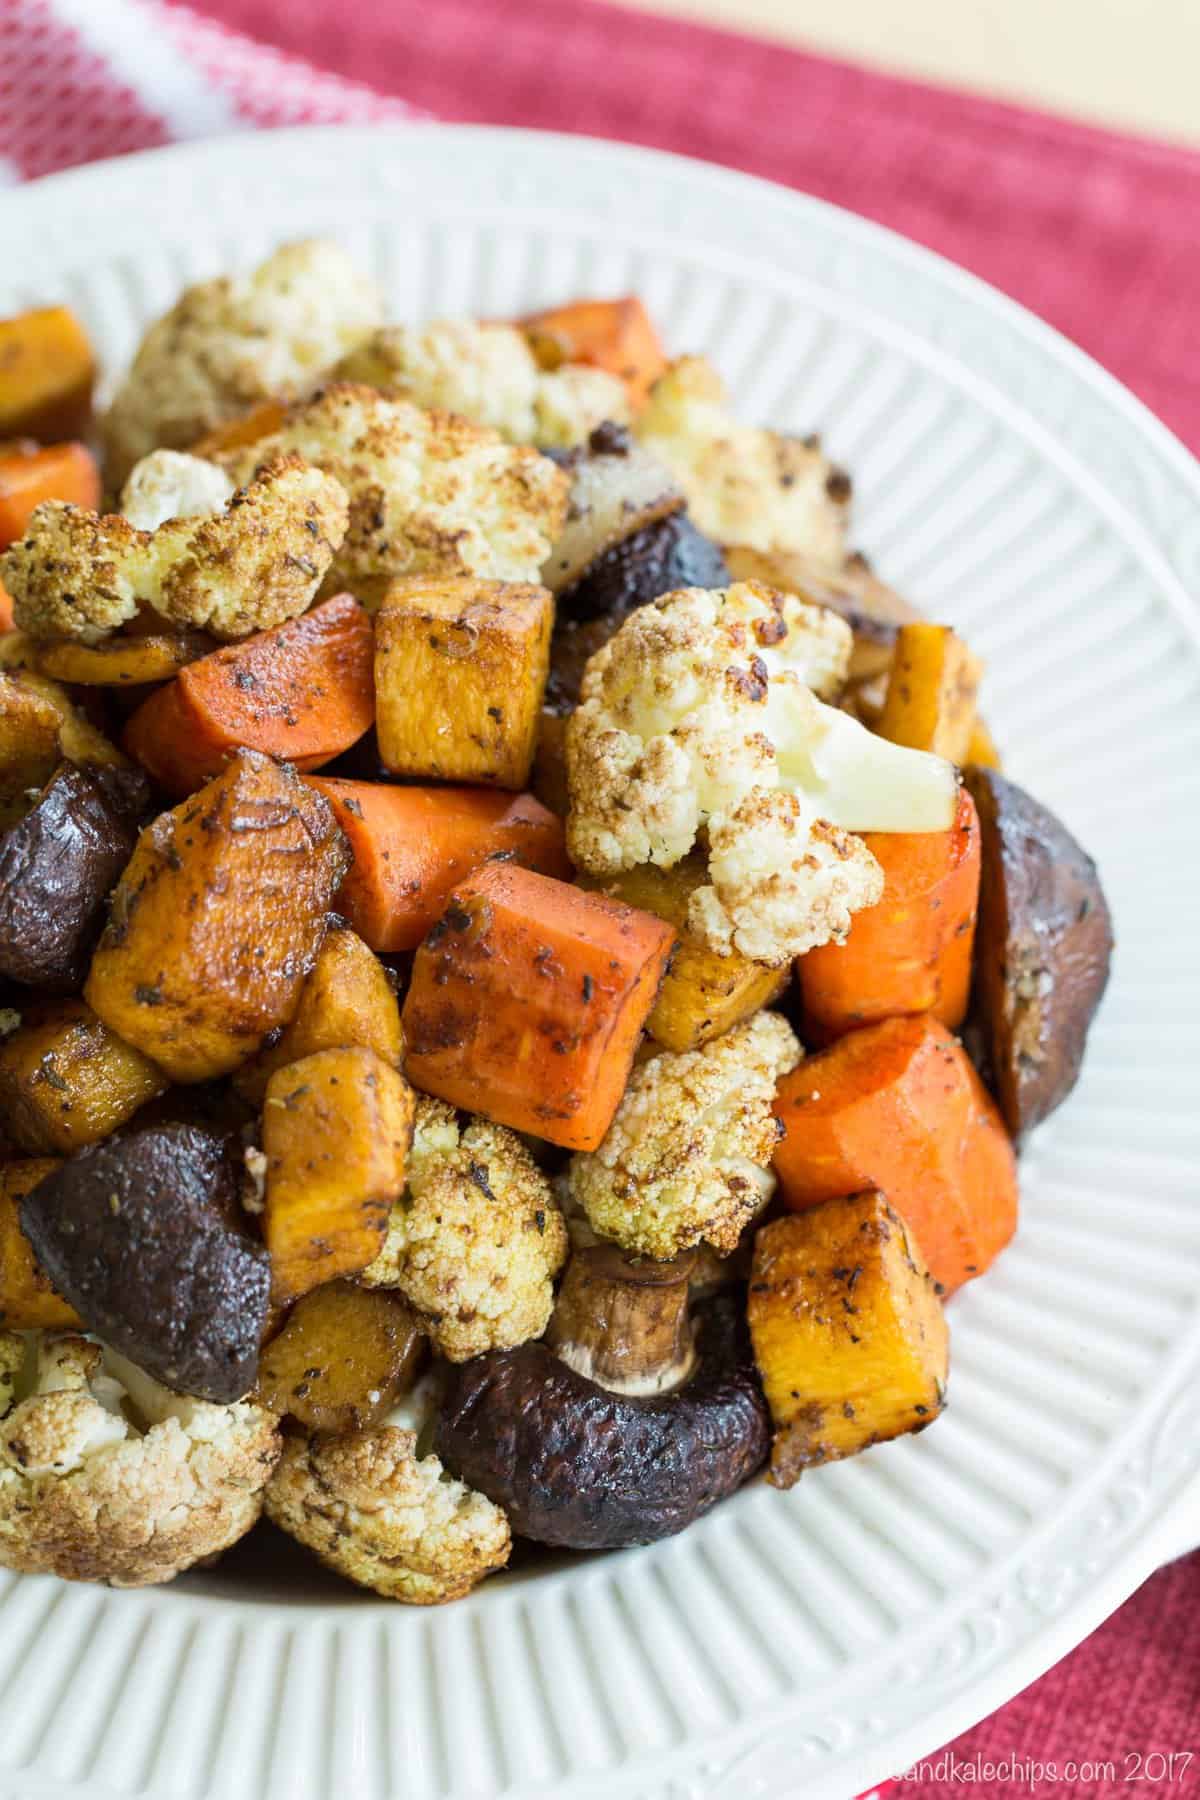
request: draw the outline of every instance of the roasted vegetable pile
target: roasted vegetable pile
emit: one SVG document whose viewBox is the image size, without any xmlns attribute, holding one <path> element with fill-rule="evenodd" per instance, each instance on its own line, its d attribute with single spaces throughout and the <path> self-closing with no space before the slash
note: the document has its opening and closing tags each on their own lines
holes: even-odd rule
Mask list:
<svg viewBox="0 0 1200 1800">
<path fill-rule="evenodd" d="M 123 1586 L 163 1581 L 235 1543 L 264 1515 L 353 1582 L 411 1604 L 455 1599 L 508 1561 L 514 1536 L 568 1549 L 616 1548 L 676 1533 L 766 1467 L 774 1484 L 933 1422 L 947 1401 L 949 1295 L 987 1269 L 1017 1228 L 1016 1145 L 1071 1092 L 1108 971 L 1112 927 L 1094 866 L 1058 820 L 1006 778 L 978 707 L 981 664 L 949 626 L 925 620 L 848 549 L 851 483 L 819 444 L 741 422 L 704 358 L 670 359 L 639 300 L 580 301 L 515 320 L 387 324 L 375 285 L 333 244 L 286 245 L 254 272 L 192 287 L 151 330 L 93 432 L 94 358 L 80 322 L 53 307 L 0 324 L 0 1565 Z"/>
</svg>

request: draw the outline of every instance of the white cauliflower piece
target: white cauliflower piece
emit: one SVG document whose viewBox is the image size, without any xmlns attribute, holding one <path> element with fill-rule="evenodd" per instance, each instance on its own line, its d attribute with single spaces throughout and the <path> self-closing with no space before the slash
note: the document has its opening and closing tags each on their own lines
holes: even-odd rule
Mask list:
<svg viewBox="0 0 1200 1800">
<path fill-rule="evenodd" d="M 511 1348 L 543 1334 L 553 1306 L 553 1280 L 567 1256 L 567 1233 L 549 1182 L 515 1132 L 478 1118 L 461 1125 L 456 1110 L 441 1100 L 418 1095 L 405 1196 L 392 1208 L 383 1249 L 360 1277 L 367 1286 L 398 1288 L 418 1313 L 436 1348 L 451 1361 L 464 1361 L 487 1350 Z"/>
<path fill-rule="evenodd" d="M 266 1512 L 274 1523 L 302 1543 L 339 1574 L 383 1596 L 412 1604 L 429 1605 L 457 1599 L 509 1560 L 512 1535 L 504 1512 L 480 1493 L 447 1476 L 435 1455 L 419 1456 L 417 1432 L 387 1425 L 337 1438 L 290 1439 L 266 1493 Z"/>
<path fill-rule="evenodd" d="M 949 829 L 957 801 L 957 773 L 944 759 L 890 744 L 814 696 L 810 683 L 832 691 L 845 669 L 853 636 L 845 622 L 829 610 L 751 582 L 724 590 L 681 590 L 637 611 L 590 660 L 567 732 L 568 850 L 577 867 L 601 876 L 647 862 L 670 868 L 706 837 L 710 882 L 691 898 L 686 925 L 719 954 L 734 949 L 758 962 L 781 963 L 817 945 L 844 937 L 853 912 L 875 903 L 882 895 L 882 872 L 857 831 Z"/>
<path fill-rule="evenodd" d="M 218 459 L 241 482 L 261 458 L 295 452 L 339 481 L 349 498 L 349 527 L 329 575 L 328 588 L 346 587 L 368 602 L 396 577 L 476 575 L 488 579 L 537 583 L 541 566 L 564 522 L 569 481 L 565 473 L 533 449 L 505 444 L 497 433 L 446 412 L 426 412 L 404 399 L 392 399 L 367 386 L 337 382 L 291 412 L 280 431 L 247 448 L 231 451 Z"/>
<path fill-rule="evenodd" d="M 632 414 L 624 382 L 607 372 L 580 364 L 566 364 L 553 371 L 542 370 L 523 332 L 509 324 L 477 321 L 437 321 L 421 326 L 387 326 L 371 335 L 337 367 L 336 378 L 386 389 L 425 408 L 449 411 L 497 430 L 508 442 L 564 449 L 584 443 L 596 426 L 607 420 L 626 424 Z"/>
<path fill-rule="evenodd" d="M 249 1401 L 224 1407 L 171 1394 L 116 1354 L 83 1337 L 38 1337 L 27 1356 L 21 1338 L 0 1333 L 0 1565 L 24 1573 L 53 1573 L 63 1578 L 131 1587 L 166 1581 L 200 1560 L 216 1555 L 244 1536 L 260 1515 L 263 1490 L 280 1452 L 275 1418 Z"/>
<path fill-rule="evenodd" d="M 696 1052 L 660 1052 L 637 1065 L 612 1123 L 598 1150 L 573 1156 L 567 1176 L 570 1194 L 596 1232 L 630 1252 L 666 1260 L 704 1240 L 722 1254 L 734 1250 L 743 1231 L 771 1199 L 776 1182 L 769 1166 L 781 1132 L 772 1110 L 777 1081 L 801 1060 L 801 1047 L 785 1018 L 763 1011 Z"/>
<path fill-rule="evenodd" d="M 719 542 L 742 545 L 763 552 L 800 551 L 830 566 L 842 562 L 851 487 L 848 477 L 825 457 L 816 442 L 738 423 L 730 414 L 725 386 L 716 371 L 703 357 L 685 357 L 672 364 L 653 388 L 635 427 L 639 440 L 673 471 L 687 497 L 691 516 L 702 531 Z"/>
<path fill-rule="evenodd" d="M 121 493 L 120 512 L 136 529 L 152 532 L 169 519 L 200 516 L 223 511 L 234 492 L 234 483 L 222 469 L 207 459 L 170 450 L 156 450 L 141 460 L 131 472 Z"/>
<path fill-rule="evenodd" d="M 0 557 L 0 578 L 11 594 L 16 627 L 37 639 L 74 638 L 94 645 L 148 607 L 174 623 L 205 628 L 218 638 L 234 640 L 303 614 L 315 596 L 347 531 L 346 497 L 336 481 L 293 454 L 265 462 L 219 512 L 199 517 L 171 517 L 153 530 L 140 530 L 121 514 L 100 516 L 58 501 L 43 502 L 32 515 L 25 537 Z"/>
<path fill-rule="evenodd" d="M 109 479 L 119 484 L 136 462 L 156 447 L 188 448 L 210 431 L 260 401 L 273 397 L 291 401 L 311 391 L 335 364 L 382 321 L 383 307 L 378 289 L 335 242 L 310 240 L 282 246 L 250 274 L 209 280 L 186 289 L 169 312 L 149 328 L 102 424 Z"/>
</svg>

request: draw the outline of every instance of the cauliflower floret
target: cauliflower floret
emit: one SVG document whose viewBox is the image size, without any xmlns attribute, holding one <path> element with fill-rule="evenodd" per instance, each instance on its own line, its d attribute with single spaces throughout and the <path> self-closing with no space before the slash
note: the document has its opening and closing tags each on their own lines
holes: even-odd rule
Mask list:
<svg viewBox="0 0 1200 1800">
<path fill-rule="evenodd" d="M 140 530 L 121 515 L 100 516 L 58 501 L 43 502 L 33 513 L 25 537 L 0 557 L 0 578 L 10 592 L 17 627 L 37 639 L 74 638 L 93 645 L 135 617 L 144 605 L 175 623 L 205 627 L 218 638 L 234 640 L 279 624 L 306 611 L 346 534 L 346 496 L 336 481 L 293 454 L 265 462 L 220 512 L 200 517 L 171 517 L 151 531 Z"/>
<path fill-rule="evenodd" d="M 505 444 L 497 433 L 446 412 L 426 412 L 404 399 L 392 399 L 367 386 L 337 382 L 291 412 L 278 434 L 218 458 L 238 481 L 244 480 L 260 458 L 294 451 L 339 480 L 349 497 L 349 529 L 329 577 L 329 587 L 344 586 L 370 600 L 393 578 L 414 575 L 475 575 L 492 580 L 538 582 L 541 565 L 564 522 L 569 481 L 565 472 L 532 449 Z"/>
<path fill-rule="evenodd" d="M 335 377 L 389 390 L 423 407 L 447 410 L 497 430 L 508 442 L 566 449 L 585 442 L 592 430 L 604 420 L 626 423 L 632 414 L 625 384 L 608 372 L 579 364 L 567 364 L 552 372 L 542 371 L 523 333 L 509 324 L 472 321 L 437 321 L 423 326 L 388 326 L 376 332 L 339 364 Z"/>
<path fill-rule="evenodd" d="M 850 485 L 847 476 L 824 456 L 816 442 L 738 423 L 729 412 L 727 392 L 717 371 L 702 357 L 685 357 L 674 363 L 654 386 L 636 426 L 638 438 L 674 472 L 687 496 L 691 516 L 702 531 L 720 542 L 746 546 L 761 551 L 801 551 L 832 566 L 843 560 Z"/>
<path fill-rule="evenodd" d="M 511 1348 L 544 1333 L 553 1305 L 553 1280 L 568 1254 L 566 1230 L 549 1182 L 518 1137 L 505 1128 L 477 1118 L 462 1126 L 454 1109 L 441 1100 L 418 1096 L 405 1198 L 392 1208 L 384 1247 L 360 1278 L 369 1286 L 399 1288 L 419 1314 L 437 1349 L 451 1361 L 463 1361 L 491 1349 Z"/>
<path fill-rule="evenodd" d="M 290 400 L 311 391 L 328 371 L 383 319 L 382 299 L 375 285 L 334 242 L 311 240 L 282 246 L 249 275 L 220 277 L 188 288 L 165 316 L 150 327 L 103 423 L 109 478 L 119 483 L 138 460 L 156 447 L 187 448 L 218 425 L 270 396 Z"/>
<path fill-rule="evenodd" d="M 511 1532 L 504 1512 L 480 1493 L 447 1476 L 435 1455 L 417 1456 L 417 1432 L 386 1425 L 338 1438 L 290 1439 L 266 1493 L 266 1514 L 339 1574 L 384 1596 L 413 1604 L 436 1604 L 462 1597 L 484 1577 L 507 1562 L 511 1549 Z"/>
<path fill-rule="evenodd" d="M 216 1555 L 244 1536 L 260 1515 L 263 1489 L 279 1454 L 280 1440 L 273 1416 L 250 1402 L 221 1406 L 173 1395 L 114 1353 L 83 1337 L 40 1338 L 30 1353 L 33 1365 L 25 1392 L 24 1345 L 13 1333 L 0 1336 L 0 1425 L 0 1565 L 24 1573 L 53 1573 L 65 1579 L 99 1581 L 122 1587 L 164 1582 L 198 1561 Z"/>
<path fill-rule="evenodd" d="M 956 772 L 941 758 L 890 744 L 813 695 L 812 683 L 829 693 L 842 678 L 852 639 L 848 625 L 829 610 L 753 582 L 718 590 L 684 589 L 637 610 L 587 664 L 580 705 L 567 726 L 568 849 L 576 866 L 599 876 L 650 862 L 670 868 L 707 836 L 710 880 L 691 899 L 687 925 L 712 949 L 779 963 L 845 934 L 853 912 L 877 902 L 883 892 L 880 867 L 856 831 L 949 829 L 957 801 Z"/>
<path fill-rule="evenodd" d="M 132 471 L 121 493 L 120 513 L 140 531 L 153 531 L 170 518 L 201 516 L 222 511 L 234 493 L 234 484 L 224 470 L 204 458 L 169 450 L 156 450 L 139 462 Z"/>
<path fill-rule="evenodd" d="M 607 1134 L 597 1151 L 575 1154 L 568 1169 L 568 1188 L 595 1231 L 631 1252 L 666 1260 L 703 1240 L 724 1254 L 733 1251 L 744 1229 L 770 1200 L 776 1182 L 769 1166 L 781 1131 L 772 1110 L 777 1080 L 797 1065 L 803 1052 L 790 1026 L 778 1013 L 762 1012 L 695 1052 L 660 1052 L 637 1066 Z"/>
</svg>

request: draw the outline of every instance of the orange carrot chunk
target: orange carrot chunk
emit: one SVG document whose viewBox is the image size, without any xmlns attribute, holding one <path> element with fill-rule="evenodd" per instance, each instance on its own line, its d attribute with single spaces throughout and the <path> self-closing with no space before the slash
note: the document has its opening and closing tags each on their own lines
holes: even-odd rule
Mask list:
<svg viewBox="0 0 1200 1800">
<path fill-rule="evenodd" d="M 283 424 L 287 409 L 283 402 L 272 399 L 267 399 L 258 402 L 248 410 L 217 426 L 194 444 L 190 453 L 203 458 L 214 458 L 224 453 L 249 446 L 276 432 Z"/>
<path fill-rule="evenodd" d="M 0 322 L 0 438 L 28 435 L 49 444 L 85 433 L 89 422 L 96 369 L 93 351 L 82 325 L 67 307 L 38 308 Z"/>
<path fill-rule="evenodd" d="M 308 783 L 328 799 L 354 853 L 354 862 L 336 900 L 340 911 L 373 951 L 394 952 L 414 949 L 439 918 L 452 888 L 489 858 L 502 854 L 545 874 L 566 878 L 571 870 L 565 854 L 562 822 L 531 795 L 461 787 L 405 786 L 313 776 Z"/>
<path fill-rule="evenodd" d="M 864 1025 L 894 1016 L 928 1012 L 954 1030 L 963 1022 L 967 1009 L 980 877 L 980 831 L 974 803 L 964 787 L 953 826 L 944 833 L 865 833 L 865 841 L 884 870 L 884 897 L 874 906 L 855 914 L 846 943 L 825 945 L 796 959 L 810 1040 L 826 1042 Z"/>
<path fill-rule="evenodd" d="M 999 1114 L 959 1042 L 929 1014 L 887 1020 L 841 1037 L 833 1047 L 807 1059 L 780 1082 L 775 1109 L 787 1132 L 774 1155 L 782 1199 L 793 1212 L 870 1187 L 881 1189 L 909 1225 L 936 1280 L 949 1292 L 983 1272 L 1012 1237 L 1016 1224 L 1018 1195 L 1015 1156 Z"/>
<path fill-rule="evenodd" d="M 260 749 L 305 770 L 320 767 L 356 742 L 374 722 L 373 629 L 369 616 L 353 597 L 344 593 L 327 600 L 303 616 L 202 657 L 145 700 L 126 725 L 123 747 L 172 795 L 187 796 L 218 773 L 234 748 Z"/>
<path fill-rule="evenodd" d="M 667 366 L 666 354 L 657 331 L 641 300 L 636 295 L 613 300 L 581 300 L 527 316 L 519 322 L 543 367 L 555 367 L 567 362 L 580 362 L 606 370 L 624 381 L 635 409 L 643 404 L 651 388 Z"/>
<path fill-rule="evenodd" d="M 462 1107 L 573 1150 L 593 1150 L 601 1143 L 623 1094 L 634 1053 L 669 959 L 675 933 L 663 921 L 615 901 L 507 863 L 491 862 L 455 889 L 442 916 L 418 951 L 404 1011 L 408 1073 L 417 1087 Z"/>
<path fill-rule="evenodd" d="M 31 442 L 5 445 L 0 453 L 0 551 L 23 538 L 34 509 L 45 500 L 62 500 L 94 511 L 100 505 L 101 485 L 97 462 L 83 444 L 72 442 L 41 448 Z"/>
</svg>

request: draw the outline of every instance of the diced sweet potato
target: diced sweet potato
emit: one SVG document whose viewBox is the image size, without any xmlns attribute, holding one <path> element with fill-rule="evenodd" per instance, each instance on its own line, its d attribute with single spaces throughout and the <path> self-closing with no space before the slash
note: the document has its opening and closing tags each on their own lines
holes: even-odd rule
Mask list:
<svg viewBox="0 0 1200 1800">
<path fill-rule="evenodd" d="M 94 457 L 83 443 L 71 442 L 42 447 L 31 441 L 23 441 L 13 449 L 0 444 L 0 552 L 24 537 L 34 510 L 45 500 L 61 500 L 89 510 L 98 510 L 101 497 L 100 473 Z"/>
<path fill-rule="evenodd" d="M 775 1220 L 757 1232 L 747 1312 L 755 1354 L 775 1426 L 770 1480 L 778 1487 L 791 1487 L 806 1468 L 853 1455 L 872 1444 L 926 1428 L 943 1408 L 948 1370 L 948 1331 L 934 1282 L 902 1218 L 879 1192 L 866 1192 L 827 1202 L 807 1212 Z"/>
<path fill-rule="evenodd" d="M 1015 1231 L 1018 1199 L 1015 1159 L 1002 1120 L 959 1042 L 929 1014 L 890 1019 L 846 1035 L 825 1051 L 809 1057 L 779 1082 L 775 1110 L 786 1130 L 773 1158 L 784 1204 L 794 1212 L 868 1188 L 882 1190 L 904 1218 L 936 1280 L 949 1292 L 985 1271 Z"/>
<path fill-rule="evenodd" d="M 57 642 L 29 641 L 30 665 L 40 674 L 71 685 L 106 687 L 137 687 L 171 680 L 179 671 L 214 649 L 213 640 L 196 631 L 174 634 L 156 633 L 134 636 L 116 636 L 92 646 L 74 640 Z"/>
<path fill-rule="evenodd" d="M 96 368 L 92 347 L 82 326 L 70 309 L 60 306 L 32 310 L 0 322 L 0 440 L 28 436 L 48 443 L 85 434 L 89 422 Z"/>
<path fill-rule="evenodd" d="M 363 1288 L 346 1281 L 334 1281 L 309 1292 L 296 1303 L 279 1335 L 262 1352 L 255 1399 L 271 1411 L 294 1418 L 306 1431 L 341 1435 L 379 1423 L 411 1385 L 427 1343 L 410 1308 L 398 1293 Z"/>
<path fill-rule="evenodd" d="M 570 874 L 562 822 L 531 796 L 461 787 L 423 787 L 310 776 L 308 784 L 328 799 L 351 847 L 354 862 L 336 900 L 339 909 L 373 950 L 390 954 L 414 949 L 440 916 L 452 887 L 491 857 L 505 856 L 548 875 L 565 878 Z"/>
<path fill-rule="evenodd" d="M 709 1042 L 778 997 L 790 980 L 790 970 L 756 963 L 736 952 L 727 956 L 716 953 L 688 933 L 686 921 L 691 894 L 708 880 L 703 856 L 692 856 L 668 870 L 648 865 L 586 883 L 598 887 L 609 896 L 665 920 L 679 933 L 679 940 L 646 1028 L 659 1044 L 673 1051 L 689 1051 Z"/>
<path fill-rule="evenodd" d="M 276 1044 L 261 1053 L 239 1071 L 234 1080 L 240 1094 L 257 1103 L 265 1093 L 268 1079 L 278 1070 L 318 1051 L 356 1046 L 374 1051 L 386 1062 L 400 1069 L 403 1059 L 403 1035 L 398 1001 L 382 963 L 353 930 L 339 922 L 331 925 L 315 965 L 303 988 L 297 1013 Z"/>
<path fill-rule="evenodd" d="M 41 1157 L 7 1163 L 0 1171 L 0 1330 L 75 1330 L 83 1324 L 74 1309 L 57 1294 L 36 1260 L 33 1250 L 21 1227 L 18 1204 L 23 1196 L 39 1184 L 43 1178 L 59 1166 L 59 1159 Z"/>
<path fill-rule="evenodd" d="M 58 683 L 23 670 L 0 673 L 0 831 L 24 817 L 30 806 L 30 793 L 44 787 L 61 762 L 125 765 L 125 759 L 75 706 L 64 688 Z"/>
<path fill-rule="evenodd" d="M 13 1141 L 32 1155 L 69 1153 L 109 1136 L 147 1102 L 163 1092 L 167 1084 L 160 1070 L 128 1043 L 122 1041 L 80 1000 L 63 1000 L 31 1008 L 20 1027 L 0 1043 L 0 1120 Z"/>
<path fill-rule="evenodd" d="M 797 958 L 796 971 L 803 995 L 808 1038 L 821 1043 L 861 1026 L 906 1013 L 928 1012 L 954 1030 L 962 1024 L 967 1011 L 980 880 L 980 831 L 974 803 L 965 787 L 960 792 L 955 822 L 949 831 L 919 833 L 879 832 L 862 834 L 884 872 L 884 895 L 878 903 L 855 914 L 845 943 L 823 945 Z"/>
<path fill-rule="evenodd" d="M 601 368 L 619 377 L 627 387 L 632 405 L 639 408 L 666 366 L 666 354 L 657 331 L 641 300 L 634 295 L 612 300 L 580 300 L 528 316 L 519 321 L 542 368 L 553 369 L 569 362 L 580 362 Z"/>
<path fill-rule="evenodd" d="M 190 453 L 198 457 L 214 459 L 227 452 L 249 446 L 278 431 L 283 424 L 287 409 L 283 402 L 271 399 L 258 402 L 248 410 L 216 427 L 193 445 Z"/>
<path fill-rule="evenodd" d="M 882 710 L 875 729 L 885 738 L 908 747 L 933 752 L 959 764 L 965 763 L 975 723 L 981 665 L 950 627 L 917 622 L 900 627 Z"/>
<path fill-rule="evenodd" d="M 183 668 L 175 680 L 146 699 L 126 724 L 124 747 L 173 796 L 190 794 L 217 773 L 239 745 L 260 750 L 305 769 L 320 767 L 356 742 L 372 726 L 375 710 L 373 675 L 374 633 L 370 617 L 351 595 L 341 593 L 282 625 L 213 651 Z"/>
<path fill-rule="evenodd" d="M 273 1294 L 283 1304 L 330 1280 L 362 1270 L 375 1258 L 383 1244 L 390 1207 L 402 1196 L 414 1108 L 413 1092 L 397 1070 L 368 1049 L 344 1048 L 316 1052 L 270 1076 L 263 1115 L 263 1148 L 267 1158 L 264 1236 L 271 1258 Z"/>
<path fill-rule="evenodd" d="M 266 1034 L 290 1022 L 325 935 L 327 912 L 348 865 L 348 849 L 327 804 L 291 770 L 256 752 L 240 751 L 216 780 L 146 829 L 113 897 L 110 921 L 93 960 L 85 997 L 108 1025 L 182 1083 L 207 1080 L 234 1070 L 259 1049 Z"/>
<path fill-rule="evenodd" d="M 537 586 L 462 578 L 433 581 L 416 578 L 392 584 L 384 597 L 376 622 L 375 676 L 379 749 L 384 764 L 391 772 L 415 778 L 481 783 L 512 789 L 524 788 L 531 770 L 542 698 L 547 678 L 555 606 L 547 589 Z"/>
<path fill-rule="evenodd" d="M 640 1035 L 653 1006 L 675 936 L 665 922 L 613 900 L 505 863 L 492 862 L 459 887 L 417 954 L 403 1014 L 409 1075 L 420 1089 L 498 1121 L 572 1149 L 595 1149 L 604 1137 L 623 1093 Z"/>
</svg>

